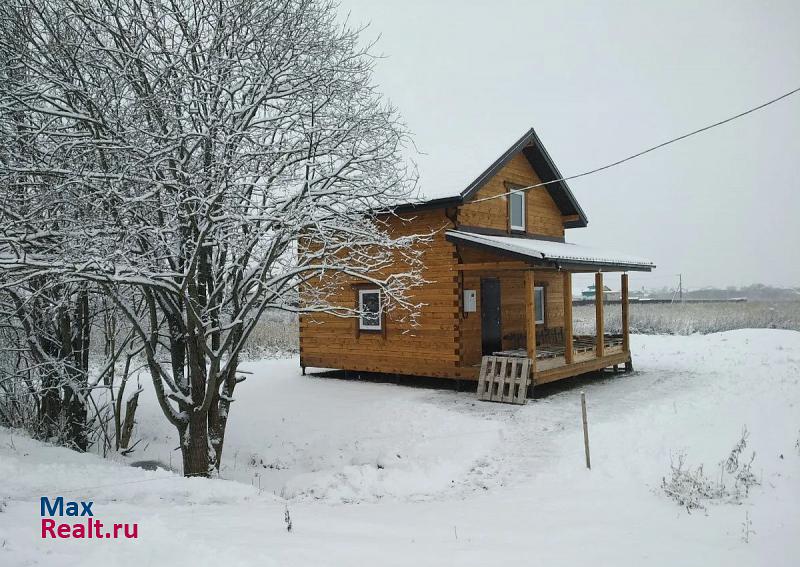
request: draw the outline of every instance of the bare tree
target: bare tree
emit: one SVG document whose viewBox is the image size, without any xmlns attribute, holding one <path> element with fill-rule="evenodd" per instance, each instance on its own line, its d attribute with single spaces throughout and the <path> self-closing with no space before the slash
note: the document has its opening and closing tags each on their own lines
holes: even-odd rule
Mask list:
<svg viewBox="0 0 800 567">
<path fill-rule="evenodd" d="M 45 226 L 28 215 L 1 208 L 0 267 L 9 290 L 30 278 L 53 276 L 94 285 L 124 313 L 142 349 L 162 412 L 180 433 L 185 475 L 205 475 L 220 465 L 226 425 L 238 378 L 239 355 L 260 314 L 269 308 L 353 316 L 355 309 L 333 305 L 328 299 L 348 278 L 359 277 L 383 288 L 386 309 L 406 309 L 411 317 L 418 310 L 407 291 L 422 281 L 415 237 L 393 237 L 375 215 L 408 197 L 414 183 L 404 161 L 406 133 L 394 109 L 384 102 L 372 84 L 370 47 L 360 47 L 360 30 L 337 23 L 334 4 L 323 0 L 14 0 L 0 7 L 4 28 L 0 41 L 5 66 L 0 82 L 2 129 L 8 142 L 0 150 L 0 190 L 10 197 L 36 189 L 37 198 L 54 203 Z M 297 290 L 312 278 L 326 283 L 297 303 Z M 408 269 L 389 275 L 387 266 L 399 262 Z"/>
</svg>

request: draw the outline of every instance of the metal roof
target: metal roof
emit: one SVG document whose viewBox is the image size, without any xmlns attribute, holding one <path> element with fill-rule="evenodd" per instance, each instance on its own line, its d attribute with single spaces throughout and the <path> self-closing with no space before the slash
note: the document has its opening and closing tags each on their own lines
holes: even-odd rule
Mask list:
<svg viewBox="0 0 800 567">
<path fill-rule="evenodd" d="M 504 254 L 523 258 L 537 264 L 553 265 L 553 267 L 581 267 L 620 271 L 650 271 L 657 266 L 648 260 L 627 254 L 569 243 L 523 237 L 497 236 L 449 229 L 445 234 L 448 240 L 485 248 L 489 248 Z"/>
</svg>

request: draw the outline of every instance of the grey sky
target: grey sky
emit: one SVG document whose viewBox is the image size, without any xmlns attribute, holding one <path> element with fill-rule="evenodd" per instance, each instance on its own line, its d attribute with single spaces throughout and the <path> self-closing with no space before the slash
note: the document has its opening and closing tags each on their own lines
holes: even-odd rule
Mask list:
<svg viewBox="0 0 800 567">
<path fill-rule="evenodd" d="M 354 23 L 372 22 L 367 37 L 381 36 L 377 49 L 388 57 L 377 64 L 377 82 L 403 114 L 423 155 L 419 159 L 421 182 L 441 179 L 442 171 L 468 169 L 467 178 L 490 163 L 470 164 L 485 154 L 495 157 L 533 125 L 564 175 L 582 172 L 733 114 L 800 86 L 800 2 L 533 2 L 341 0 Z M 611 170 L 569 183 L 589 218 L 588 228 L 567 230 L 567 241 L 611 248 L 650 258 L 660 266 L 653 274 L 632 276 L 632 287 L 674 285 L 679 271 L 689 287 L 750 284 L 800 285 L 800 227 L 800 94 L 758 113 Z"/>
</svg>

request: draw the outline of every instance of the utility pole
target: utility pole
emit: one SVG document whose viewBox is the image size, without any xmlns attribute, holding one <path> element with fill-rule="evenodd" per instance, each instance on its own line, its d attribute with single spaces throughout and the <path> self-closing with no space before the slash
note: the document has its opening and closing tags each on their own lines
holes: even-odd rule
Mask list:
<svg viewBox="0 0 800 567">
<path fill-rule="evenodd" d="M 682 273 L 678 273 L 679 279 L 679 302 L 681 303 L 683 302 L 683 298 L 682 279 Z"/>
</svg>

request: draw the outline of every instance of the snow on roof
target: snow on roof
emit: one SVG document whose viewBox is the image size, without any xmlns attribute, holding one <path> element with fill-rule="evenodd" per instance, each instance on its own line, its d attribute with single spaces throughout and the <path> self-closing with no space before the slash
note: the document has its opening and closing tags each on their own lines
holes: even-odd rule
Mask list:
<svg viewBox="0 0 800 567">
<path fill-rule="evenodd" d="M 576 263 L 603 266 L 609 266 L 648 271 L 656 267 L 648 260 L 622 253 L 569 243 L 522 237 L 499 236 L 487 235 L 455 230 L 449 230 L 445 234 L 451 238 L 480 245 L 488 246 L 500 250 L 533 258 L 547 261 Z"/>
</svg>

